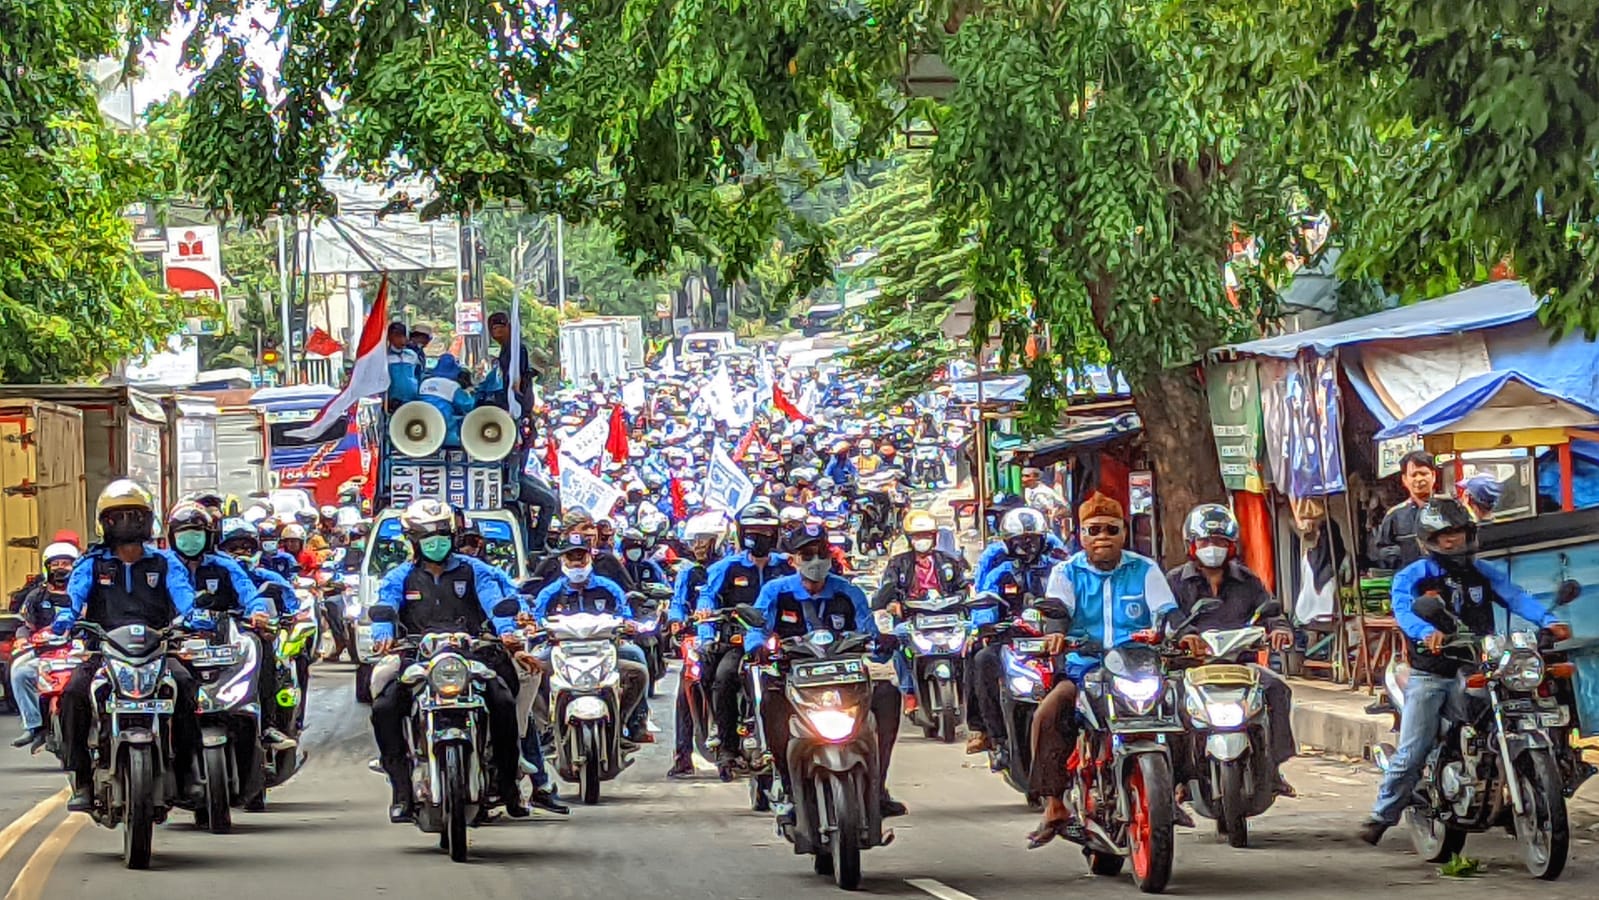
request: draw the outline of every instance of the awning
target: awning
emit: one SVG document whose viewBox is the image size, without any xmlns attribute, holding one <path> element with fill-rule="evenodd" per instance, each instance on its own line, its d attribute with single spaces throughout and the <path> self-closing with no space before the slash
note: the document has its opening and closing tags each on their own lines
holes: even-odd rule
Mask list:
<svg viewBox="0 0 1599 900">
<path fill-rule="evenodd" d="M 1083 419 L 1051 434 L 1014 449 L 1030 452 L 1030 464 L 1041 467 L 1053 464 L 1075 452 L 1108 443 L 1137 434 L 1142 430 L 1141 420 L 1135 411 L 1114 416 Z"/>
<path fill-rule="evenodd" d="M 1473 331 L 1516 322 L 1535 316 L 1540 302 L 1522 282 L 1500 281 L 1469 289 L 1438 299 L 1395 308 L 1370 315 L 1299 332 L 1213 349 L 1208 356 L 1212 359 L 1255 356 L 1293 358 L 1305 349 L 1312 349 L 1319 355 L 1325 355 L 1337 347 L 1371 341 L 1387 341 Z"/>
<path fill-rule="evenodd" d="M 1062 375 L 1061 386 L 1064 396 L 1076 398 L 1125 398 L 1131 396 L 1131 389 L 1123 376 L 1103 366 L 1089 366 L 1085 368 L 1086 378 L 1080 378 L 1072 373 Z M 982 399 L 984 403 L 1024 402 L 1031 377 L 1024 373 L 1010 374 L 985 374 L 982 379 Z M 975 404 L 978 400 L 978 380 L 976 375 L 950 381 L 956 401 Z"/>
<path fill-rule="evenodd" d="M 1599 425 L 1599 410 L 1581 400 L 1554 391 L 1515 370 L 1482 373 L 1468 379 L 1377 434 L 1374 439 L 1379 442 L 1405 436 L 1441 433 L 1488 433 L 1499 434 L 1538 429 L 1593 428 Z"/>
</svg>

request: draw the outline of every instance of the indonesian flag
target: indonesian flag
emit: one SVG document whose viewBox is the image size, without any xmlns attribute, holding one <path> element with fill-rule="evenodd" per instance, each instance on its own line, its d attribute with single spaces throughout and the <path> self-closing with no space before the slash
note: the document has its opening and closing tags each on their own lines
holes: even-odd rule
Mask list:
<svg viewBox="0 0 1599 900">
<path fill-rule="evenodd" d="M 687 509 L 684 489 L 680 479 L 674 476 L 669 483 L 669 491 L 674 518 L 680 522 L 687 517 Z"/>
<path fill-rule="evenodd" d="M 385 347 L 387 327 L 388 278 L 385 274 L 374 303 L 365 321 L 359 342 L 357 356 L 348 382 L 342 391 L 331 399 L 308 425 L 285 434 L 289 437 L 308 441 L 323 433 L 329 426 L 362 398 L 384 393 L 390 386 Z"/>
<path fill-rule="evenodd" d="M 752 443 L 760 443 L 763 453 L 766 448 L 765 443 L 761 441 L 753 421 L 735 448 L 731 458 L 736 462 L 742 462 L 749 451 Z"/>
<path fill-rule="evenodd" d="M 559 478 L 559 454 L 556 442 L 552 439 L 546 439 L 545 464 L 546 469 L 551 478 Z"/>
<path fill-rule="evenodd" d="M 809 422 L 810 418 L 802 413 L 788 398 L 780 386 L 774 384 L 772 392 L 772 403 L 774 408 L 789 418 L 803 422 Z"/>
<path fill-rule="evenodd" d="M 628 459 L 630 448 L 622 404 L 614 404 L 611 409 L 608 436 L 605 445 L 605 451 L 613 461 L 624 461 Z"/>
<path fill-rule="evenodd" d="M 344 346 L 334 339 L 325 331 L 319 328 L 314 328 L 306 342 L 305 349 L 307 353 L 322 356 L 330 356 L 342 350 Z"/>
</svg>

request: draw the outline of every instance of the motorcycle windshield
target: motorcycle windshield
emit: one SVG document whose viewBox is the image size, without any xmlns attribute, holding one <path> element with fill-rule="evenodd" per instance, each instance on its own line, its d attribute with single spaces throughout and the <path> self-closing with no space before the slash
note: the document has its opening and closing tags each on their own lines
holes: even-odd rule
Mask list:
<svg viewBox="0 0 1599 900">
<path fill-rule="evenodd" d="M 1150 647 L 1142 645 L 1129 645 L 1109 650 L 1104 659 L 1105 667 L 1113 676 L 1132 679 L 1147 675 L 1161 673 L 1160 658 L 1158 651 Z"/>
</svg>

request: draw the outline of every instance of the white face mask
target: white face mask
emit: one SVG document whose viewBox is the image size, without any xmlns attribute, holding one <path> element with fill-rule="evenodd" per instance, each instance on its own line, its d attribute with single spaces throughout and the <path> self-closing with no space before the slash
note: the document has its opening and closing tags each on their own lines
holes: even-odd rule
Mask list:
<svg viewBox="0 0 1599 900">
<path fill-rule="evenodd" d="M 925 554 L 932 550 L 935 542 L 930 538 L 916 538 L 911 540 L 911 546 L 915 552 Z"/>
<path fill-rule="evenodd" d="M 1195 554 L 1196 559 L 1201 565 L 1212 568 L 1218 568 L 1226 562 L 1228 555 L 1228 550 L 1224 547 L 1207 546 L 1196 549 Z"/>
<path fill-rule="evenodd" d="M 570 583 L 580 585 L 586 583 L 589 579 L 592 572 L 592 563 L 578 567 L 574 567 L 563 564 L 562 568 L 563 574 Z"/>
<path fill-rule="evenodd" d="M 633 547 L 624 551 L 626 558 L 631 561 L 639 561 L 643 556 L 643 548 Z"/>
</svg>

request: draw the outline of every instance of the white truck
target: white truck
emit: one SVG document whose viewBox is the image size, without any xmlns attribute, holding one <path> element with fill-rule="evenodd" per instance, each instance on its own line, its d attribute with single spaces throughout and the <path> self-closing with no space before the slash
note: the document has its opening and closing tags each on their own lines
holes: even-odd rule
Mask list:
<svg viewBox="0 0 1599 900">
<path fill-rule="evenodd" d="M 631 370 L 644 365 L 644 343 L 640 317 L 594 317 L 566 322 L 560 326 L 559 347 L 563 380 L 586 385 L 590 375 L 597 375 L 603 383 L 612 384 L 627 380 Z"/>
</svg>

